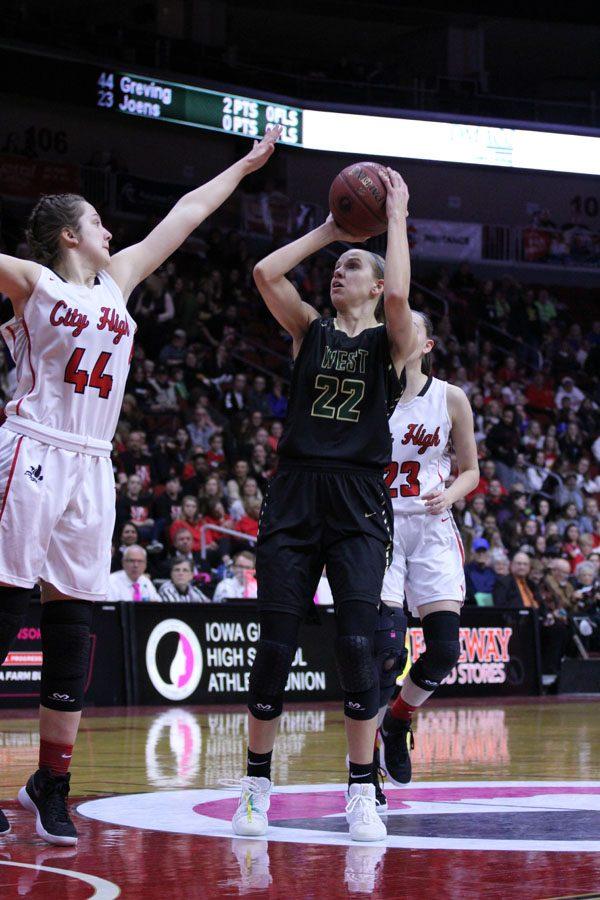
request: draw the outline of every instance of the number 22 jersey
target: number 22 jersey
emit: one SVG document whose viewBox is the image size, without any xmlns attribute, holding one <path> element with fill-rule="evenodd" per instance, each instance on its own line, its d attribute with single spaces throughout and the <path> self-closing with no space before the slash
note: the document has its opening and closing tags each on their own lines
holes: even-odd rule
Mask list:
<svg viewBox="0 0 600 900">
<path fill-rule="evenodd" d="M 341 465 L 382 471 L 390 460 L 391 442 L 388 420 L 402 392 L 402 387 L 391 358 L 386 327 L 382 325 L 366 329 L 352 338 L 336 327 L 334 318 L 318 318 L 311 321 L 294 364 L 288 413 L 279 447 L 282 462 L 317 467 Z"/>
<path fill-rule="evenodd" d="M 430 376 L 420 393 L 408 402 L 398 404 L 389 422 L 392 439 L 391 463 L 386 467 L 386 481 L 390 491 L 394 514 L 426 513 L 423 497 L 434 490 L 443 490 L 451 469 L 451 462 L 448 447 L 451 425 L 447 407 L 447 383 Z"/>
<path fill-rule="evenodd" d="M 132 354 L 135 322 L 128 312 L 121 290 L 107 272 L 100 271 L 92 288 L 66 282 L 49 268 L 42 267 L 40 277 L 25 307 L 23 316 L 13 318 L 0 329 L 16 364 L 17 386 L 14 397 L 5 408 L 6 418 L 18 417 L 44 427 L 103 441 L 112 441 L 116 429 Z"/>
</svg>

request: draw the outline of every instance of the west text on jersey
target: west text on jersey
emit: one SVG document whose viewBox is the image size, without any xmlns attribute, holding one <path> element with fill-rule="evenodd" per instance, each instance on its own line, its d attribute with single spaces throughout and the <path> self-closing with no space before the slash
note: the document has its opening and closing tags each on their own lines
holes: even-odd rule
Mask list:
<svg viewBox="0 0 600 900">
<path fill-rule="evenodd" d="M 357 372 L 363 374 L 365 373 L 367 360 L 369 355 L 369 351 L 362 349 L 347 351 L 336 349 L 326 346 L 321 363 L 321 367 L 325 369 L 333 369 L 337 371 Z"/>
</svg>

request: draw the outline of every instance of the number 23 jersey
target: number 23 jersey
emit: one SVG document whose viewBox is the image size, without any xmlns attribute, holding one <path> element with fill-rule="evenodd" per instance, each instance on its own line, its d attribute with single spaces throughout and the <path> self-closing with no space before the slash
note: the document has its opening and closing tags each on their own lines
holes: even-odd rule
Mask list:
<svg viewBox="0 0 600 900">
<path fill-rule="evenodd" d="M 426 513 L 423 496 L 435 490 L 443 490 L 451 469 L 451 462 L 448 447 L 451 425 L 447 407 L 447 383 L 430 376 L 421 392 L 407 403 L 399 402 L 389 422 L 392 439 L 391 463 L 386 467 L 386 481 L 389 488 L 395 514 Z"/>
<path fill-rule="evenodd" d="M 25 307 L 23 316 L 13 318 L 0 329 L 16 364 L 17 386 L 14 397 L 5 408 L 7 417 L 18 416 L 48 428 L 111 442 L 117 425 L 132 353 L 135 322 L 128 312 L 121 290 L 107 272 L 99 272 L 93 287 L 68 283 L 50 269 L 42 267 L 41 275 Z"/>
</svg>

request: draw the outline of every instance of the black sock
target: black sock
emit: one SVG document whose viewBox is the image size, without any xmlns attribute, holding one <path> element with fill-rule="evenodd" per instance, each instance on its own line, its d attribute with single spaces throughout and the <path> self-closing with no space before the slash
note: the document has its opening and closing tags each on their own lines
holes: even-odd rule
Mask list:
<svg viewBox="0 0 600 900">
<path fill-rule="evenodd" d="M 349 765 L 349 775 L 348 784 L 367 784 L 371 783 L 372 779 L 373 763 L 361 764 L 350 762 Z"/>
<path fill-rule="evenodd" d="M 255 753 L 248 748 L 247 755 L 247 775 L 255 777 L 262 777 L 270 779 L 272 751 L 263 754 Z"/>
</svg>

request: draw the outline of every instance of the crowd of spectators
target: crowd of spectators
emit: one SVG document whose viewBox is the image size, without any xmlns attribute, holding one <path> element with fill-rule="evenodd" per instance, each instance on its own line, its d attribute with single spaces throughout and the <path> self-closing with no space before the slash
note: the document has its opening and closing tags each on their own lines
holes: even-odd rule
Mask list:
<svg viewBox="0 0 600 900">
<path fill-rule="evenodd" d="M 290 367 L 290 342 L 266 311 L 251 282 L 254 257 L 244 236 L 212 230 L 207 236 L 204 257 L 180 254 L 142 284 L 129 303 L 138 326 L 133 360 L 114 444 L 113 458 L 117 488 L 117 523 L 113 543 L 111 595 L 114 599 L 208 602 L 256 594 L 252 557 L 264 489 L 277 467 L 277 448 L 286 412 Z M 584 302 L 577 309 L 547 288 L 520 284 L 512 277 L 481 281 L 463 264 L 453 271 L 442 269 L 431 283 L 432 293 L 413 291 L 410 304 L 433 315 L 435 330 L 434 374 L 461 386 L 472 404 L 482 477 L 473 494 L 453 507 L 465 548 L 468 604 L 537 607 L 547 638 L 543 643 L 545 669 L 555 672 L 564 653 L 581 646 L 586 653 L 600 650 L 600 518 L 598 508 L 600 489 L 599 385 L 600 325 Z M 322 253 L 293 272 L 302 295 L 327 316 L 331 259 Z M 7 354 L 0 366 L 0 389 L 6 400 L 15 385 Z M 433 295 L 447 302 L 448 314 L 439 315 L 441 304 Z"/>
</svg>

